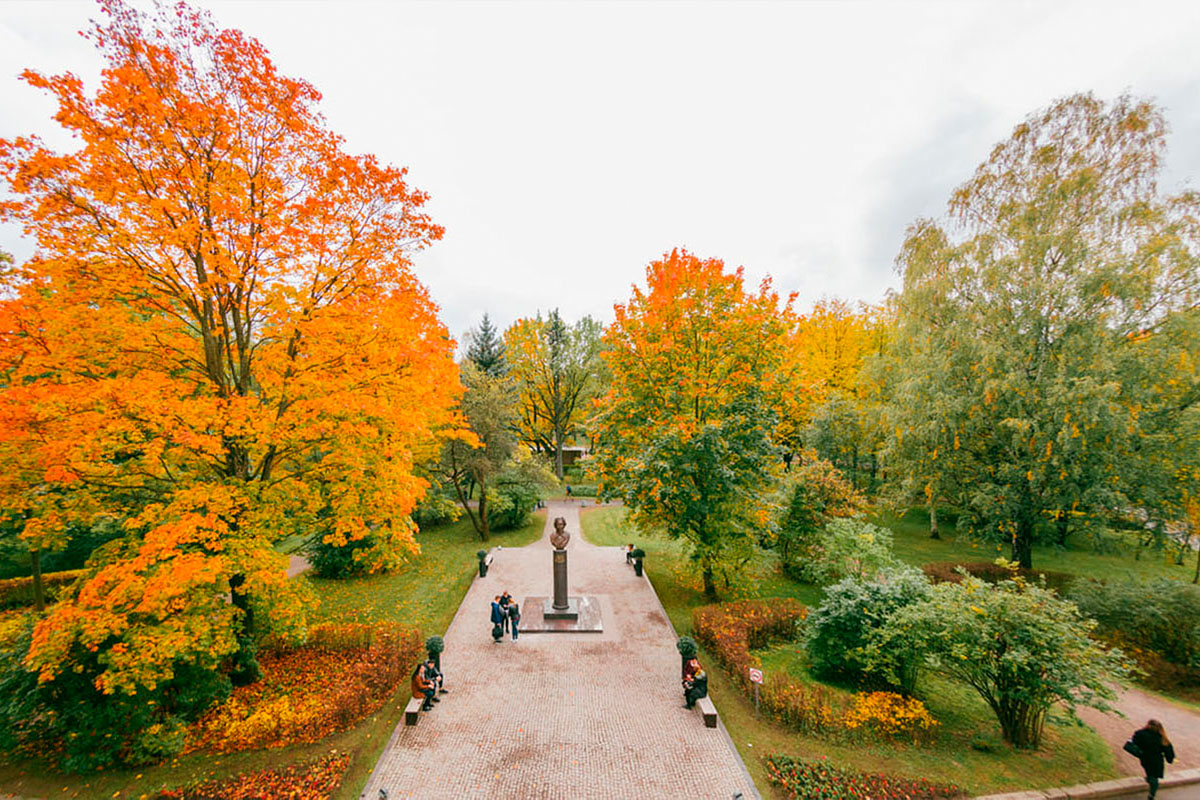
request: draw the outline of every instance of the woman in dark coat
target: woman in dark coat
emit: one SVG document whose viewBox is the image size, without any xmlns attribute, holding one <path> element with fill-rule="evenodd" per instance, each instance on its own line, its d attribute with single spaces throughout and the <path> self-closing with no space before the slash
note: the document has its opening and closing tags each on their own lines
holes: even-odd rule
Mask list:
<svg viewBox="0 0 1200 800">
<path fill-rule="evenodd" d="M 490 619 L 493 625 L 492 633 L 493 643 L 499 643 L 503 630 L 502 625 L 505 619 L 505 614 L 500 604 L 501 596 L 496 596 L 491 604 L 491 612 Z"/>
<path fill-rule="evenodd" d="M 1145 772 L 1145 778 L 1150 787 L 1149 798 L 1155 798 L 1160 780 L 1164 773 L 1164 761 L 1170 763 L 1175 760 L 1175 752 L 1161 722 L 1151 719 L 1145 727 L 1135 732 L 1131 740 L 1140 752 L 1138 757 Z"/>
</svg>

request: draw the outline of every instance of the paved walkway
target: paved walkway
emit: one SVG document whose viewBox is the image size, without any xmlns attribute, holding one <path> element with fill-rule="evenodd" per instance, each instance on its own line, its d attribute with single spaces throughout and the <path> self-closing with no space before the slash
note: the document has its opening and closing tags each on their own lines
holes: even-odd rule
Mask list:
<svg viewBox="0 0 1200 800">
<path fill-rule="evenodd" d="M 1123 745 L 1137 729 L 1143 727 L 1148 719 L 1157 719 L 1162 722 L 1176 749 L 1176 762 L 1167 770 L 1200 767 L 1200 715 L 1189 709 L 1135 688 L 1118 689 L 1118 696 L 1113 705 L 1126 716 L 1125 720 L 1113 714 L 1105 714 L 1093 709 L 1081 708 L 1078 712 L 1081 718 L 1104 738 L 1115 755 L 1118 772 L 1127 775 L 1143 775 L 1140 763 L 1123 750 Z M 1200 788 L 1196 788 L 1196 796 L 1200 798 Z"/>
<path fill-rule="evenodd" d="M 662 797 L 730 799 L 738 791 L 748 798 L 759 797 L 723 727 L 706 729 L 699 711 L 684 709 L 679 681 L 680 663 L 673 632 L 647 579 L 635 577 L 619 547 L 595 547 L 582 540 L 576 504 L 549 503 L 544 538 L 529 547 L 497 550 L 487 578 L 475 579 L 447 633 L 442 662 L 449 694 L 414 727 L 397 726 L 361 797 L 375 800 L 385 788 L 389 798 L 584 798 L 599 800 Z M 556 515 L 567 519 L 571 595 L 596 595 L 604 612 L 604 633 L 533 633 L 493 644 L 488 619 L 492 597 L 507 589 L 515 598 L 552 594 L 550 530 Z"/>
</svg>

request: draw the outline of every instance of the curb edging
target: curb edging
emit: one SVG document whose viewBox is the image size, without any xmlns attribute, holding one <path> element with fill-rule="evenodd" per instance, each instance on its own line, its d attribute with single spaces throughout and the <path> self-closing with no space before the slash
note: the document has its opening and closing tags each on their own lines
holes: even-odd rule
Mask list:
<svg viewBox="0 0 1200 800">
<path fill-rule="evenodd" d="M 975 798 L 975 800 L 1079 800 L 1083 799 L 1119 797 L 1132 793 L 1143 793 L 1147 790 L 1144 778 L 1134 777 L 1127 777 L 1100 782 L 1066 787 L 1037 790 L 1028 790 L 1012 793 L 987 795 Z M 1164 777 L 1159 784 L 1160 789 L 1175 788 L 1190 785 L 1200 785 L 1200 768 L 1194 768 L 1179 771 Z"/>
</svg>

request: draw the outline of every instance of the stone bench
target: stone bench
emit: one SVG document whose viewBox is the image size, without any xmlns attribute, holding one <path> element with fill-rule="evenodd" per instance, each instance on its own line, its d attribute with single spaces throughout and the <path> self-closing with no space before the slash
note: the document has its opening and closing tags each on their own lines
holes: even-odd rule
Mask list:
<svg viewBox="0 0 1200 800">
<path fill-rule="evenodd" d="M 697 700 L 696 704 L 701 711 L 706 728 L 716 728 L 718 716 L 714 705 L 710 697 L 706 696 Z"/>
<path fill-rule="evenodd" d="M 413 697 L 409 701 L 405 709 L 405 726 L 414 726 L 418 724 L 420 711 L 424 702 L 424 698 Z"/>
</svg>

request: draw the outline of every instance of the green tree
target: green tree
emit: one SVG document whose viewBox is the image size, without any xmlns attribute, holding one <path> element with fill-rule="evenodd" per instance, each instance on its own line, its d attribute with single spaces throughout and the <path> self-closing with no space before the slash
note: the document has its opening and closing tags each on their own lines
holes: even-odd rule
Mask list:
<svg viewBox="0 0 1200 800">
<path fill-rule="evenodd" d="M 790 310 L 765 283 L 756 295 L 743 290 L 741 270 L 728 274 L 719 260 L 702 260 L 684 251 L 674 251 L 647 267 L 647 291 L 635 286 L 631 301 L 615 308 L 615 322 L 606 330 L 604 354 L 613 382 L 599 405 L 593 425 L 597 439 L 592 463 L 603 496 L 623 498 L 636 525 L 686 540 L 700 572 L 706 597 L 716 597 L 715 569 L 728 557 L 738 557 L 769 522 L 768 510 L 759 500 L 763 487 L 773 485 L 782 466 L 774 439 L 778 419 L 769 394 L 785 352 Z"/>
<path fill-rule="evenodd" d="M 444 447 L 440 469 L 441 477 L 453 487 L 463 509 L 481 539 L 486 542 L 490 535 L 489 500 L 494 498 L 494 481 L 516 453 L 517 443 L 513 432 L 516 416 L 516 400 L 512 380 L 504 375 L 492 375 L 479 368 L 473 361 L 467 360 L 460 366 L 462 379 L 466 390 L 461 402 L 462 412 L 473 436 L 449 438 Z M 478 501 L 473 506 L 470 495 L 478 488 Z"/>
<path fill-rule="evenodd" d="M 513 375 L 517 382 L 521 414 L 520 429 L 522 438 L 544 451 L 553 453 L 555 474 L 560 481 L 563 476 L 563 447 L 568 437 L 582 421 L 599 386 L 598 380 L 601 327 L 597 321 L 586 316 L 573 324 L 566 323 L 555 308 L 544 320 L 541 316 L 519 320 L 505 332 L 505 342 Z"/>
<path fill-rule="evenodd" d="M 1096 623 L 1082 617 L 1074 604 L 1060 599 L 1053 591 L 1015 579 L 990 585 L 967 575 L 962 583 L 945 582 L 934 586 L 928 599 L 896 610 L 878 631 L 873 656 L 867 658 L 868 667 L 879 665 L 889 669 L 888 652 L 924 652 L 926 667 L 971 686 L 990 707 L 1001 726 L 1004 739 L 1019 748 L 1037 747 L 1048 711 L 1060 702 L 1073 713 L 1077 706 L 1088 706 L 1107 711 L 1115 694 L 1111 683 L 1123 681 L 1130 671 L 1129 661 L 1118 651 L 1105 650 L 1089 636 Z"/>
<path fill-rule="evenodd" d="M 478 328 L 468 332 L 469 343 L 466 357 L 481 370 L 490 376 L 497 377 L 504 375 L 508 369 L 505 344 L 498 334 L 497 330 L 490 319 L 486 311 Z"/>
<path fill-rule="evenodd" d="M 935 496 L 946 481 L 960 486 L 968 524 L 978 534 L 1011 542 L 1013 560 L 1030 568 L 1033 544 L 1044 521 L 1066 526 L 1072 518 L 1098 516 L 1122 506 L 1135 492 L 1124 466 L 1135 457 L 1143 419 L 1156 416 L 1140 403 L 1156 400 L 1143 389 L 1149 360 L 1162 360 L 1137 342 L 1163 336 L 1178 315 L 1187 314 L 1200 290 L 1197 226 L 1200 198 L 1194 192 L 1164 199 L 1155 188 L 1167 127 L 1155 106 L 1124 96 L 1107 105 L 1089 95 L 1075 95 L 1028 117 L 951 198 L 947 228 L 926 219 L 913 224 L 898 260 L 905 282 L 898 303 L 899 344 L 890 357 L 900 362 L 889 400 L 889 462 L 893 476 L 914 475 Z M 1180 409 L 1157 404 L 1153 411 L 1177 420 Z"/>
</svg>

